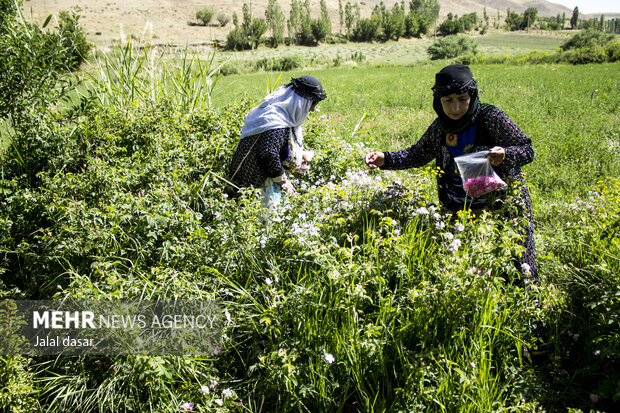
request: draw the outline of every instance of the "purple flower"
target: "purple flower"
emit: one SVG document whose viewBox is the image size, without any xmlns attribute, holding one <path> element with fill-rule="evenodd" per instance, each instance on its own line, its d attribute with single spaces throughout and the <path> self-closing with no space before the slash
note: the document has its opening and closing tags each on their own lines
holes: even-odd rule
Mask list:
<svg viewBox="0 0 620 413">
<path fill-rule="evenodd" d="M 596 403 L 600 400 L 599 399 L 598 395 L 594 394 L 590 394 L 590 399 L 592 403 Z"/>
<path fill-rule="evenodd" d="M 595 356 L 600 356 L 601 352 L 600 350 L 596 350 L 594 353 Z"/>
<path fill-rule="evenodd" d="M 210 382 L 209 388 L 212 390 L 214 390 L 217 386 L 217 381 L 214 379 L 213 378 Z"/>
<path fill-rule="evenodd" d="M 181 410 L 186 411 L 192 411 L 194 407 L 194 404 L 190 402 L 185 402 L 187 403 L 184 403 L 180 406 Z"/>
<path fill-rule="evenodd" d="M 218 355 L 221 354 L 221 350 L 222 351 L 220 347 L 216 347 L 213 352 L 214 355 Z"/>
</svg>

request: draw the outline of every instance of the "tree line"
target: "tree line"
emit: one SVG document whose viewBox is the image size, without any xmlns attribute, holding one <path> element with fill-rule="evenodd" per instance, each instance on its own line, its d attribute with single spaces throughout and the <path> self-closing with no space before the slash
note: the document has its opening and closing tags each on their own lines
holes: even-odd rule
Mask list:
<svg viewBox="0 0 620 413">
<path fill-rule="evenodd" d="M 314 45 L 326 41 L 350 40 L 359 42 L 397 40 L 402 37 L 418 37 L 428 33 L 430 27 L 438 19 L 440 7 L 438 0 L 413 0 L 406 4 L 404 0 L 388 8 L 383 1 L 376 6 L 369 18 L 362 18 L 360 4 L 339 0 L 338 18 L 338 33 L 334 31 L 331 17 L 325 0 L 320 0 L 320 13 L 318 18 L 313 18 L 310 0 L 291 0 L 288 18 L 277 0 L 269 0 L 264 17 L 254 17 L 247 3 L 243 5 L 241 22 L 235 11 L 232 18 L 234 26 L 227 36 L 227 48 L 234 50 L 243 50 L 257 47 L 262 42 L 274 48 L 281 44 Z"/>
<path fill-rule="evenodd" d="M 338 22 L 333 23 L 325 0 L 319 2 L 320 11 L 317 18 L 312 18 L 311 0 L 291 0 L 289 13 L 287 17 L 278 0 L 269 0 L 263 17 L 255 16 L 247 3 L 243 3 L 241 19 L 235 11 L 232 16 L 233 27 L 227 35 L 226 48 L 233 50 L 243 50 L 256 48 L 260 44 L 276 47 L 281 44 L 292 45 L 315 45 L 322 42 L 364 42 L 396 40 L 403 38 L 421 37 L 432 31 L 439 36 L 448 36 L 475 31 L 485 34 L 489 27 L 514 31 L 535 29 L 542 30 L 562 30 L 567 28 L 567 20 L 571 29 L 592 29 L 612 33 L 620 33 L 620 26 L 617 19 L 605 20 L 604 15 L 594 19 L 580 19 L 579 11 L 576 6 L 570 19 L 563 13 L 553 17 L 538 16 L 538 9 L 530 6 L 521 14 L 508 9 L 503 20 L 499 9 L 492 22 L 485 6 L 482 19 L 474 12 L 460 16 L 449 13 L 446 19 L 438 25 L 440 6 L 438 0 L 413 0 L 396 2 L 390 7 L 383 2 L 375 6 L 369 18 L 361 18 L 360 2 L 338 0 Z M 215 12 L 202 10 L 197 18 L 205 24 L 211 19 Z M 220 12 L 218 20 L 223 27 L 229 21 Z"/>
</svg>

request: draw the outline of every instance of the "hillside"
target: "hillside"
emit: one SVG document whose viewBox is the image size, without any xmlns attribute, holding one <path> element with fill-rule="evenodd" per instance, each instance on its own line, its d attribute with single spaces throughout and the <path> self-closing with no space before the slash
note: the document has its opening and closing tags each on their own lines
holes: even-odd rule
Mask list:
<svg viewBox="0 0 620 413">
<path fill-rule="evenodd" d="M 213 25 L 206 27 L 196 25 L 195 13 L 199 8 L 208 5 L 215 9 L 216 13 L 221 11 L 230 16 L 236 11 L 239 16 L 244 0 L 221 1 L 172 0 L 31 0 L 24 3 L 25 15 L 31 15 L 36 21 L 42 21 L 50 14 L 57 15 L 60 10 L 67 10 L 78 4 L 81 8 L 81 23 L 85 29 L 89 41 L 101 46 L 108 45 L 118 41 L 121 37 L 150 35 L 159 43 L 183 43 L 197 44 L 225 39 L 232 23 L 223 28 Z M 521 13 L 528 7 L 537 7 L 541 16 L 565 13 L 570 17 L 571 9 L 541 0 L 534 1 L 518 0 L 453 0 L 440 0 L 440 14 L 443 18 L 449 13 L 460 15 L 476 11 L 481 17 L 485 6 L 492 19 L 496 18 L 499 9 L 501 17 L 505 16 L 507 8 Z M 326 0 L 332 16 L 332 27 L 337 32 L 339 23 L 338 0 Z M 251 2 L 254 15 L 263 17 L 268 0 L 255 0 Z M 370 15 L 372 8 L 382 0 L 364 0 L 359 2 L 363 16 Z M 287 17 L 290 9 L 290 1 L 283 0 L 281 4 Z M 319 14 L 319 0 L 312 0 L 313 13 Z M 386 4 L 391 7 L 395 0 L 386 0 Z"/>
</svg>

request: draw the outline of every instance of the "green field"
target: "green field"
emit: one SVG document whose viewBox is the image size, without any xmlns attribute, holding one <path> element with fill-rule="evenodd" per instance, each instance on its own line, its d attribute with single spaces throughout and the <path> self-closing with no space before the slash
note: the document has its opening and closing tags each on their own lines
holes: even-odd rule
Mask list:
<svg viewBox="0 0 620 413">
<path fill-rule="evenodd" d="M 228 61 L 241 69 L 251 67 L 258 59 L 296 55 L 301 56 L 309 67 L 332 67 L 336 58 L 340 58 L 345 66 L 359 66 L 351 58 L 352 54 L 359 53 L 363 56 L 363 65 L 409 65 L 428 60 L 427 48 L 434 42 L 433 38 L 422 39 L 402 39 L 398 42 L 374 43 L 370 44 L 366 43 L 323 44 L 318 47 L 290 46 L 281 46 L 275 49 L 262 46 L 253 51 L 235 52 L 222 51 L 218 53 L 216 61 L 221 62 Z M 478 45 L 478 52 L 485 55 L 514 55 L 523 54 L 533 50 L 554 52 L 567 38 L 568 34 L 547 34 L 507 33 L 494 31 L 486 35 L 473 37 Z M 196 53 L 201 53 L 201 49 L 196 49 Z"/>
</svg>

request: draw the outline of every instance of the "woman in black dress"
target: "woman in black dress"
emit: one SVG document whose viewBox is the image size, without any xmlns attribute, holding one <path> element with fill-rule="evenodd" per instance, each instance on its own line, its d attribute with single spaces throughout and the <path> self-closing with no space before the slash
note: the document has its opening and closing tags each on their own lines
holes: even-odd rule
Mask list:
<svg viewBox="0 0 620 413">
<path fill-rule="evenodd" d="M 290 83 L 277 89 L 264 98 L 261 103 L 253 108 L 246 117 L 237 148 L 229 167 L 229 177 L 236 186 L 253 186 L 264 190 L 264 206 L 278 205 L 282 193 L 294 193 L 295 189 L 287 177 L 287 172 L 305 169 L 311 153 L 303 149 L 303 140 L 302 125 L 310 112 L 314 111 L 317 104 L 327 97 L 321 84 L 314 76 L 306 75 L 292 79 Z"/>
<path fill-rule="evenodd" d="M 433 92 L 433 107 L 438 116 L 426 131 L 418 142 L 404 150 L 392 152 L 372 152 L 366 155 L 366 163 L 369 168 L 394 169 L 403 169 L 425 165 L 434 159 L 443 172 L 438 178 L 438 193 L 441 204 L 446 208 L 453 211 L 461 210 L 466 206 L 474 210 L 489 206 L 490 198 L 501 199 L 504 194 L 500 191 L 491 197 L 483 196 L 473 198 L 466 195 L 454 158 L 466 154 L 481 151 L 488 151 L 488 159 L 496 173 L 505 181 L 518 181 L 520 185 L 520 195 L 522 207 L 518 214 L 527 218 L 528 225 L 523 234 L 523 241 L 526 251 L 518 259 L 519 269 L 525 278 L 534 281 L 538 279 L 534 245 L 532 207 L 531 199 L 521 171 L 522 166 L 532 162 L 534 155 L 531 141 L 503 111 L 491 105 L 479 102 L 477 84 L 470 69 L 465 65 L 448 65 L 437 74 Z"/>
</svg>

